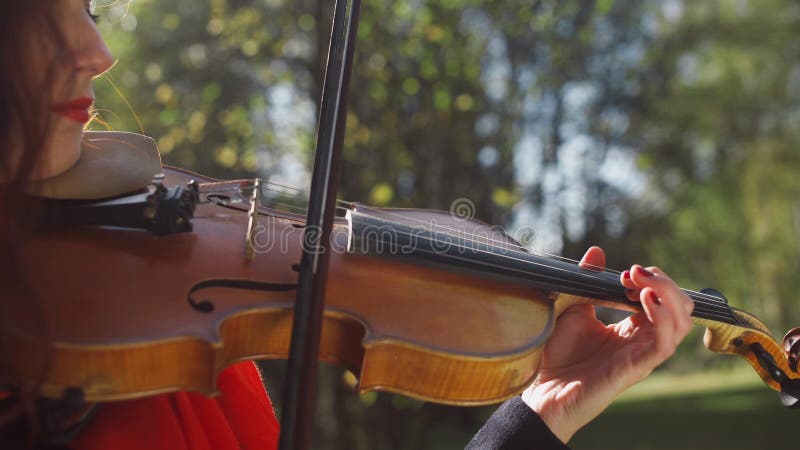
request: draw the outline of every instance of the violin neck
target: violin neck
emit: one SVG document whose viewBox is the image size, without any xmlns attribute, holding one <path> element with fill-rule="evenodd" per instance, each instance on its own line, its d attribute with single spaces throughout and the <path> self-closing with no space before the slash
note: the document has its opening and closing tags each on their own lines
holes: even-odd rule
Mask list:
<svg viewBox="0 0 800 450">
<path fill-rule="evenodd" d="M 639 309 L 640 305 L 627 299 L 626 289 L 621 283 L 618 274 L 582 268 L 573 263 L 535 255 L 509 239 L 501 240 L 464 233 L 452 233 L 452 228 L 428 224 L 400 222 L 372 211 L 364 212 L 354 209 L 346 213 L 350 228 L 348 252 L 356 254 L 383 257 L 507 283 L 516 283 L 542 290 L 558 292 L 597 300 L 601 305 L 624 310 Z M 737 322 L 722 296 L 684 290 L 695 303 L 694 317 L 726 323 Z"/>
</svg>

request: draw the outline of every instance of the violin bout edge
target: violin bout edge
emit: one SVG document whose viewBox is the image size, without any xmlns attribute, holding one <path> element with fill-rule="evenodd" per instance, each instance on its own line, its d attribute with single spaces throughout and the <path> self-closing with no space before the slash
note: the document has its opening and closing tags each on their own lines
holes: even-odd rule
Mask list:
<svg viewBox="0 0 800 450">
<path fill-rule="evenodd" d="M 534 378 L 543 347 L 539 346 L 522 353 L 498 358 L 459 358 L 398 342 L 385 342 L 367 349 L 358 386 L 359 393 L 378 390 L 391 392 L 426 401 L 455 406 L 478 406 L 498 403 L 522 392 Z M 399 366 L 396 361 L 410 361 Z"/>
<path fill-rule="evenodd" d="M 191 336 L 181 336 L 139 344 L 88 346 L 55 343 L 50 351 L 42 351 L 39 343 L 7 335 L 5 341 L 10 358 L 15 364 L 9 384 L 35 386 L 39 374 L 47 367 L 45 379 L 37 388 L 41 396 L 60 399 L 68 389 L 80 388 L 85 402 L 106 402 L 127 400 L 179 391 L 191 391 L 210 396 L 216 395 L 216 376 L 226 367 L 238 361 L 257 359 L 285 359 L 289 349 L 293 313 L 290 308 L 277 308 L 268 313 L 240 314 L 221 323 L 219 330 L 220 341 L 214 342 Z M 357 390 L 361 393 L 377 390 L 392 392 L 435 403 L 464 406 L 476 406 L 497 403 L 520 393 L 534 378 L 541 354 L 542 346 L 531 346 L 514 353 L 491 356 L 454 354 L 388 338 L 365 340 L 366 330 L 360 321 L 346 314 L 328 311 L 324 318 L 320 360 L 341 365 L 359 376 Z M 271 339 L 263 339 L 263 334 L 253 335 L 252 330 L 271 329 Z"/>
</svg>

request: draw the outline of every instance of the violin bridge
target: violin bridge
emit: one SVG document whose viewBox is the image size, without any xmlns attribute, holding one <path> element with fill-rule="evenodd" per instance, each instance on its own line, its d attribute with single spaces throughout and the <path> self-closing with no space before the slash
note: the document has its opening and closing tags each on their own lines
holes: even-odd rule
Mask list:
<svg viewBox="0 0 800 450">
<path fill-rule="evenodd" d="M 253 189 L 251 196 L 250 208 L 248 212 L 248 223 L 245 246 L 245 259 L 249 261 L 253 260 L 255 253 L 255 237 L 257 225 L 258 212 L 260 208 L 261 198 L 261 178 L 255 178 Z"/>
</svg>

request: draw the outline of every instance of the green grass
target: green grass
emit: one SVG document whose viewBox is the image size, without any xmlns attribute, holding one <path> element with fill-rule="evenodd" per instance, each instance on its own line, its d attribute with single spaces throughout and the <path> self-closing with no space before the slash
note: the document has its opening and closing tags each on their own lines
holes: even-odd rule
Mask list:
<svg viewBox="0 0 800 450">
<path fill-rule="evenodd" d="M 798 448 L 798 430 L 800 426 L 800 410 L 789 410 L 782 406 L 775 392 L 765 386 L 750 368 L 729 372 L 707 372 L 687 376 L 655 375 L 629 391 L 598 418 L 578 433 L 569 444 L 573 450 L 621 449 L 640 450 L 684 449 L 689 450 L 729 450 L 748 449 L 765 450 Z"/>
</svg>

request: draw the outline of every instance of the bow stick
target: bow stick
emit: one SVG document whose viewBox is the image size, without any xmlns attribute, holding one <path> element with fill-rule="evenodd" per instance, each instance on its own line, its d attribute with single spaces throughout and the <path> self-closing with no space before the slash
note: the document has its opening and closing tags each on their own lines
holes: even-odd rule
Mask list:
<svg viewBox="0 0 800 450">
<path fill-rule="evenodd" d="M 361 0 L 352 0 L 347 17 L 347 0 L 336 0 L 322 95 L 307 219 L 303 237 L 304 247 L 299 269 L 299 278 L 281 417 L 280 450 L 306 450 L 311 440 L 324 297 L 330 250 L 330 236 L 333 224 L 344 134 L 349 86 Z"/>
</svg>

